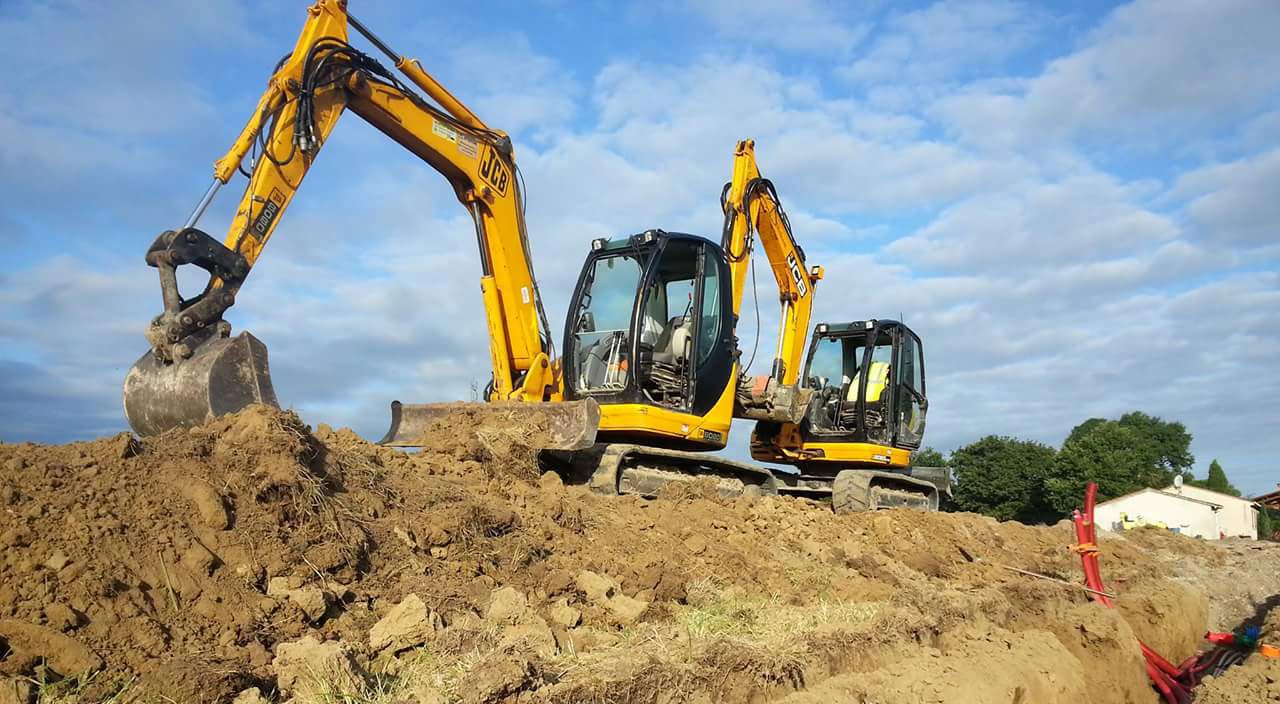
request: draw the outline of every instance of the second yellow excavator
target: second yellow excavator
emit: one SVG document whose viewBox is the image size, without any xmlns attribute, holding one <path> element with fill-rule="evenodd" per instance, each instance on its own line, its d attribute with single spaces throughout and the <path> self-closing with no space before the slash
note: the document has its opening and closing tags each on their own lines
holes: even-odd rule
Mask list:
<svg viewBox="0 0 1280 704">
<path fill-rule="evenodd" d="M 937 510 L 942 494 L 949 492 L 949 477 L 945 469 L 911 467 L 909 458 L 922 442 L 928 405 L 925 390 L 923 347 L 919 337 L 902 322 L 891 320 L 870 320 L 816 325 L 805 361 L 801 386 L 812 395 L 806 416 L 798 421 L 758 421 L 751 437 L 751 456 L 757 460 L 796 466 L 798 474 L 777 474 L 784 482 L 783 492 L 830 499 L 837 513 L 897 507 Z"/>
</svg>

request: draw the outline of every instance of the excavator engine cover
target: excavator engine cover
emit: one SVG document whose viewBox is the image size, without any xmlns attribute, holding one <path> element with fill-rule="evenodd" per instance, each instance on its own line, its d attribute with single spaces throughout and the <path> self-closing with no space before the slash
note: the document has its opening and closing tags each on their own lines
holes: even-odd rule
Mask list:
<svg viewBox="0 0 1280 704">
<path fill-rule="evenodd" d="M 456 402 L 421 404 L 403 404 L 397 400 L 391 403 L 392 425 L 378 444 L 395 447 L 422 447 L 433 443 L 433 435 L 442 430 L 462 429 L 475 434 L 502 433 L 532 448 L 543 450 L 581 450 L 594 445 L 600 420 L 600 407 L 593 398 L 578 401 L 544 402 L 500 401 L 496 402 Z"/>
<path fill-rule="evenodd" d="M 130 427 L 140 436 L 157 435 L 175 428 L 196 426 L 213 418 L 238 411 L 252 404 L 265 404 L 278 407 L 269 372 L 266 346 L 250 333 L 244 332 L 234 337 L 213 337 L 196 346 L 191 356 L 172 363 L 161 363 L 150 350 L 131 367 L 124 381 L 124 408 Z"/>
</svg>

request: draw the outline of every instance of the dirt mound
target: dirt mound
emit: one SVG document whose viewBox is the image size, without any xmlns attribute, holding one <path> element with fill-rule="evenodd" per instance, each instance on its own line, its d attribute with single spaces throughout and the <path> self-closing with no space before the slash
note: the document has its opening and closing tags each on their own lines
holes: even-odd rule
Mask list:
<svg viewBox="0 0 1280 704">
<path fill-rule="evenodd" d="M 1170 579 L 1183 563 L 1280 573 L 1280 549 L 1237 563 L 1232 555 L 1183 538 L 1104 539 L 1102 567 L 1120 608 L 1113 612 L 1090 603 L 1081 589 L 1017 572 L 1012 567 L 1076 584 L 1081 576 L 1068 527 L 1036 528 L 969 515 L 892 511 L 836 517 L 821 503 L 779 498 L 724 499 L 698 490 L 665 492 L 658 500 L 595 496 L 555 475 L 493 465 L 531 460 L 517 448 L 491 450 L 441 442 L 416 455 L 367 444 L 348 430 L 308 429 L 294 414 L 254 407 L 241 414 L 139 443 L 128 435 L 65 446 L 0 445 L 0 687 L 42 682 L 46 693 L 88 703 L 119 693 L 118 701 L 223 702 L 254 687 L 266 700 L 403 702 L 600 701 L 1021 701 L 1152 702 L 1134 637 L 1142 637 L 1176 662 L 1194 651 L 1208 611 L 1204 588 Z"/>
</svg>

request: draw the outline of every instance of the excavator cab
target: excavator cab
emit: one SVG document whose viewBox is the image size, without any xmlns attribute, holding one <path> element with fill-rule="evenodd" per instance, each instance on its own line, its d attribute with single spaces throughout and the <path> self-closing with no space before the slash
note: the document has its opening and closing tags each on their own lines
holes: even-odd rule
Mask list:
<svg viewBox="0 0 1280 704">
<path fill-rule="evenodd" d="M 919 337 L 901 322 L 871 320 L 841 324 L 821 324 L 815 327 L 803 375 L 803 385 L 814 390 L 814 399 L 808 415 L 810 433 L 820 442 L 865 443 L 885 447 L 887 452 L 872 458 L 893 465 L 900 464 L 893 455 L 893 450 L 908 451 L 919 448 L 923 436 L 927 407 L 922 349 Z"/>
<path fill-rule="evenodd" d="M 620 240 L 595 239 L 569 306 L 564 345 L 566 399 L 594 399 L 603 407 L 600 434 L 611 440 L 640 439 L 672 447 L 703 449 L 723 447 L 732 404 L 735 352 L 729 266 L 722 249 L 714 243 L 698 236 L 652 230 Z"/>
</svg>

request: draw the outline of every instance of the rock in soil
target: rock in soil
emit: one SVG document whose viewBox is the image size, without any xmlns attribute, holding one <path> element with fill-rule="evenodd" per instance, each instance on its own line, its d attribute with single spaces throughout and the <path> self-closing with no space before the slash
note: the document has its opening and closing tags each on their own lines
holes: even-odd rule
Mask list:
<svg viewBox="0 0 1280 704">
<path fill-rule="evenodd" d="M 440 616 L 426 605 L 420 597 L 415 594 L 409 594 L 369 631 L 369 647 L 375 653 L 389 649 L 400 650 L 420 645 L 443 627 Z"/>
<path fill-rule="evenodd" d="M 365 685 L 365 676 L 350 651 L 344 644 L 334 641 L 320 642 L 312 635 L 296 641 L 278 644 L 272 665 L 276 673 L 278 686 L 281 692 L 304 701 L 317 699 L 325 692 L 360 692 Z"/>
<path fill-rule="evenodd" d="M 36 693 L 34 684 L 30 679 L 19 677 L 0 677 L 0 704 L 31 704 L 35 701 Z"/>
</svg>

